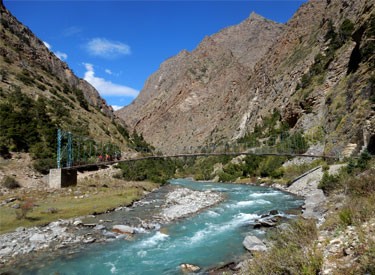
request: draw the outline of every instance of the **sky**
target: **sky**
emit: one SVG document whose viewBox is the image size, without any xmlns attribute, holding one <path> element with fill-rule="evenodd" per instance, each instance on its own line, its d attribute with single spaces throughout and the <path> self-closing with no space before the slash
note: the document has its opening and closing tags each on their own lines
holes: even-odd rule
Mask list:
<svg viewBox="0 0 375 275">
<path fill-rule="evenodd" d="M 134 1 L 122 0 L 110 1 L 100 0 L 82 1 L 42 0 L 36 1 L 4 0 L 4 5 L 17 19 L 30 28 L 33 33 L 44 42 L 47 47 L 70 67 L 77 76 L 86 80 L 94 86 L 105 100 L 116 109 L 131 103 L 139 93 L 148 77 L 157 70 L 162 62 L 185 49 L 192 52 L 205 36 L 211 35 L 226 27 L 238 24 L 247 18 L 253 11 L 268 19 L 285 24 L 305 1 L 295 0 L 278 0 L 196 1 Z"/>
</svg>

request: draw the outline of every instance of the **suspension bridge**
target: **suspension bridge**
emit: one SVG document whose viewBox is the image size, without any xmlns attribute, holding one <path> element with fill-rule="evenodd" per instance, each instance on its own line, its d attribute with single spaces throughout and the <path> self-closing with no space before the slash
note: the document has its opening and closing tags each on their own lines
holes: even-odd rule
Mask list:
<svg viewBox="0 0 375 275">
<path fill-rule="evenodd" d="M 183 158 L 196 157 L 223 156 L 232 156 L 234 157 L 242 155 L 267 156 L 294 157 L 333 159 L 339 159 L 340 155 L 336 154 L 326 155 L 322 153 L 306 153 L 309 145 L 307 144 L 319 139 L 313 136 L 304 137 L 300 134 L 296 135 L 292 135 L 285 133 L 266 138 L 260 141 L 256 140 L 249 142 L 227 144 L 212 144 L 205 146 L 194 147 L 190 146 L 178 147 L 170 147 L 171 151 L 179 153 L 164 154 L 154 151 L 149 148 L 134 147 L 133 150 L 138 153 L 127 156 L 123 153 L 118 146 L 114 144 L 94 141 L 93 139 L 77 136 L 69 132 L 65 132 L 59 129 L 57 136 L 57 169 L 51 169 L 50 174 L 49 183 L 50 187 L 59 188 L 76 184 L 77 180 L 77 170 L 83 170 L 97 167 L 106 166 L 122 162 L 131 162 L 149 159 Z"/>
</svg>

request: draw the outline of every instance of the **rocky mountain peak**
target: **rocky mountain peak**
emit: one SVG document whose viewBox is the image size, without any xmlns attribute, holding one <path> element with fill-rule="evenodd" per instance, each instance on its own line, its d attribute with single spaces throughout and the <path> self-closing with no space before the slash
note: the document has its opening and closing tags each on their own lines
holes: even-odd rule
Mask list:
<svg viewBox="0 0 375 275">
<path fill-rule="evenodd" d="M 262 16 L 258 14 L 253 11 L 253 13 L 252 11 L 248 19 L 248 20 L 255 21 L 261 21 L 268 20 Z"/>
</svg>

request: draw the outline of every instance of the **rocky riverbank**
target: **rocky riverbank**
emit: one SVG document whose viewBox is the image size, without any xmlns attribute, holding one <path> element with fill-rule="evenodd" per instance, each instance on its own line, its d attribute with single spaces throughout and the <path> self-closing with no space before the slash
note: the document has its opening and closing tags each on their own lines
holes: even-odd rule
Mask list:
<svg viewBox="0 0 375 275">
<path fill-rule="evenodd" d="M 133 234 L 159 229 L 161 224 L 165 224 L 173 220 L 185 217 L 198 212 L 221 201 L 223 198 L 220 194 L 209 191 L 195 191 L 185 188 L 178 188 L 167 194 L 165 202 L 160 209 L 159 214 L 151 218 L 152 222 L 145 222 L 139 219 L 139 226 L 135 227 L 127 225 L 108 223 L 108 221 L 101 220 L 97 223 L 83 223 L 84 217 L 67 220 L 61 220 L 53 222 L 45 226 L 28 228 L 19 228 L 15 231 L 0 236 L 0 267 L 9 266 L 23 259 L 26 255 L 29 257 L 37 256 L 42 253 L 49 252 L 58 254 L 64 249 L 66 250 L 84 246 L 84 245 L 96 242 L 106 242 L 121 238 L 131 240 Z M 115 211 L 124 211 L 124 215 L 133 208 L 142 205 L 142 199 L 139 203 L 135 203 L 132 207 L 124 207 L 116 209 Z"/>
</svg>

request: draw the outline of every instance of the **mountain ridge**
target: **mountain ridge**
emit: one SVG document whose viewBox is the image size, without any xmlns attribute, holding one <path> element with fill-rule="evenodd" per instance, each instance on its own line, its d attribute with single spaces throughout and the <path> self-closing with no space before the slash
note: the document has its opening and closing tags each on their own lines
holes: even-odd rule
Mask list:
<svg viewBox="0 0 375 275">
<path fill-rule="evenodd" d="M 153 139 L 155 133 L 168 132 L 168 136 L 161 137 L 165 142 L 159 140 L 149 141 L 157 148 L 163 151 L 172 149 L 168 144 L 175 144 L 178 139 L 182 146 L 199 146 L 201 138 L 208 139 L 211 133 L 215 130 L 215 126 L 223 117 L 220 110 L 228 99 L 225 93 L 231 90 L 234 94 L 239 79 L 245 79 L 252 69 L 256 62 L 272 43 L 284 26 L 253 14 L 239 25 L 225 28 L 217 34 L 206 36 L 200 44 L 191 52 L 183 51 L 162 63 L 158 71 L 151 75 L 147 81 L 140 95 L 128 107 L 115 112 L 131 127 L 141 132 L 145 138 Z M 262 45 L 258 47 L 261 51 L 247 53 L 244 48 L 252 47 L 252 43 L 243 43 L 244 36 L 246 41 L 254 41 L 254 46 L 259 44 L 258 37 L 262 33 Z M 211 104 L 211 110 L 205 109 L 203 104 Z M 201 116 L 188 115 L 189 111 L 194 114 L 199 113 L 205 114 Z M 218 85 L 224 86 L 224 92 L 218 89 Z M 202 125 L 193 131 L 190 129 Z M 180 125 L 191 125 L 184 128 Z M 210 123 L 213 119 L 216 123 Z"/>
</svg>

